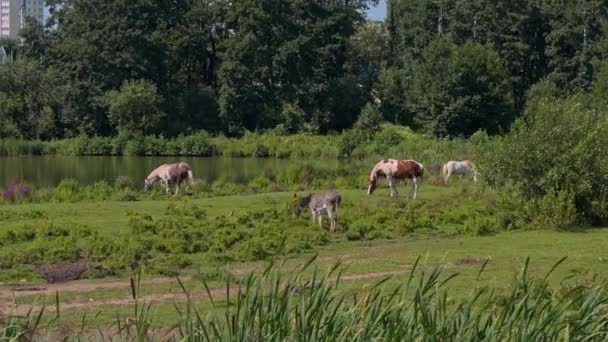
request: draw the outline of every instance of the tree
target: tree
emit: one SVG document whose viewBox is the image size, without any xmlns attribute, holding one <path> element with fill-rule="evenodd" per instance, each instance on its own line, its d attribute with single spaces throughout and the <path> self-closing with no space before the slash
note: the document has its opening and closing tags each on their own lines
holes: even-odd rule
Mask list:
<svg viewBox="0 0 608 342">
<path fill-rule="evenodd" d="M 344 125 L 353 124 L 347 120 L 341 120 L 342 114 L 354 120 L 360 108 L 351 113 L 332 112 L 328 107 L 333 107 L 335 94 L 340 94 L 344 89 L 333 87 L 343 83 L 335 82 L 345 75 L 348 39 L 363 20 L 362 11 L 369 1 L 300 1 L 242 0 L 231 2 L 227 23 L 234 33 L 225 42 L 225 51 L 219 75 L 221 115 L 230 133 L 237 134 L 242 129 L 253 129 L 262 128 L 273 121 L 261 116 L 269 112 L 266 108 L 277 108 L 283 103 L 297 103 L 306 114 L 308 121 L 312 121 L 313 113 L 325 112 L 333 114 L 326 129 L 339 129 Z"/>
<path fill-rule="evenodd" d="M 14 137 L 30 139 L 35 138 L 50 138 L 55 136 L 56 130 L 57 86 L 49 73 L 44 71 L 38 63 L 25 60 L 19 60 L 9 63 L 0 63 L 0 137 Z"/>
<path fill-rule="evenodd" d="M 532 107 L 514 124 L 511 132 L 495 143 L 485 146 L 480 152 L 488 170 L 493 170 L 488 176 L 489 180 L 498 184 L 514 184 L 527 198 L 536 199 L 562 193 L 571 197 L 581 218 L 585 221 L 599 219 L 605 222 L 607 217 L 605 208 L 608 179 L 608 151 L 605 147 L 608 143 L 608 137 L 605 133 L 608 128 L 608 116 L 604 107 L 595 108 L 591 105 L 587 95 L 580 94 L 564 99 L 558 99 L 551 97 L 541 99 Z"/>
<path fill-rule="evenodd" d="M 476 43 L 469 42 L 461 46 L 455 46 L 445 39 L 437 39 L 423 52 L 421 61 L 415 65 L 411 88 L 411 106 L 416 114 L 415 121 L 426 130 L 438 136 L 469 136 L 481 129 L 493 133 L 499 132 L 501 128 L 506 128 L 513 118 L 512 101 L 510 96 L 508 74 L 497 54 L 489 48 Z"/>
<path fill-rule="evenodd" d="M 350 74 L 359 78 L 364 85 L 369 89 L 378 78 L 380 71 L 387 61 L 388 53 L 388 37 L 385 25 L 372 22 L 368 22 L 357 29 L 357 31 L 349 38 L 348 49 L 347 67 Z"/>
<path fill-rule="evenodd" d="M 37 61 L 42 62 L 47 55 L 47 50 L 49 42 L 49 38 L 42 25 L 35 19 L 27 16 L 24 28 L 19 32 L 24 41 L 22 48 L 22 54 L 24 58 L 31 59 Z"/>
<path fill-rule="evenodd" d="M 549 58 L 550 73 L 549 78 L 554 83 L 566 94 L 571 94 L 581 90 L 588 90 L 591 85 L 594 75 L 593 61 L 597 52 L 594 47 L 606 36 L 603 29 L 608 17 L 608 4 L 603 0 L 584 0 L 574 1 L 555 0 L 546 2 L 544 9 L 551 30 L 547 36 L 547 54 Z"/>
<path fill-rule="evenodd" d="M 17 57 L 18 47 L 18 43 L 14 39 L 7 37 L 0 37 L 0 49 L 3 51 L 0 51 L 3 55 L 2 57 L 8 60 L 9 61 L 14 61 Z M 1 63 L 3 61 L 1 60 L 0 60 Z"/>
<path fill-rule="evenodd" d="M 548 28 L 545 16 L 535 0 L 515 0 L 511 1 L 489 0 L 460 1 L 448 0 L 404 0 L 406 1 L 390 1 L 390 41 L 393 46 L 391 50 L 399 56 L 389 56 L 390 61 L 398 61 L 397 65 L 408 72 L 412 63 L 420 59 L 423 50 L 437 37 L 443 37 L 458 45 L 462 45 L 469 41 L 474 41 L 491 46 L 503 60 L 511 76 L 511 90 L 516 111 L 522 112 L 525 102 L 525 94 L 531 85 L 546 75 L 548 62 L 545 52 L 545 38 Z"/>
<path fill-rule="evenodd" d="M 120 87 L 128 79 L 148 79 L 157 85 L 159 93 L 164 96 L 169 94 L 171 85 L 167 60 L 166 36 L 173 30 L 186 8 L 187 2 L 169 2 L 153 0 L 135 0 L 129 1 L 111 0 L 98 3 L 82 0 L 65 0 L 58 6 L 52 4 L 51 24 L 57 24 L 56 30 L 51 30 L 48 65 L 61 69 L 74 87 L 66 99 L 68 103 L 63 114 L 73 127 L 66 133 L 75 135 L 80 132 L 102 134 L 112 133 L 107 114 L 100 100 L 106 92 Z"/>
<path fill-rule="evenodd" d="M 144 80 L 129 80 L 124 83 L 119 90 L 112 90 L 107 92 L 103 98 L 103 102 L 108 109 L 110 123 L 119 131 L 124 132 L 138 132 L 146 134 L 155 133 L 158 129 L 164 115 L 160 109 L 162 98 L 158 95 L 156 86 L 151 82 Z"/>
</svg>

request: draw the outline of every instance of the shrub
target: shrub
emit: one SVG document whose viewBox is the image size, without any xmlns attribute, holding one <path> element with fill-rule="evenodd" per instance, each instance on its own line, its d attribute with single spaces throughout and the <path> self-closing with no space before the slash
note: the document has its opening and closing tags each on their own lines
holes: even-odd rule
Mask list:
<svg viewBox="0 0 608 342">
<path fill-rule="evenodd" d="M 589 221 L 593 218 L 593 203 L 602 200 L 608 190 L 608 149 L 604 148 L 608 143 L 608 116 L 603 110 L 585 107 L 585 97 L 576 96 L 563 100 L 550 100 L 540 101 L 532 108 L 525 113 L 524 117 L 518 120 L 508 135 L 479 146 L 485 170 L 484 177 L 491 183 L 499 185 L 513 184 L 528 199 L 539 199 L 549 194 L 567 193 L 572 196 L 579 219 Z M 568 215 L 565 219 L 570 220 Z"/>
<path fill-rule="evenodd" d="M 115 181 L 114 184 L 115 188 L 120 189 L 134 189 L 135 187 L 134 182 L 132 178 L 128 176 L 118 176 Z"/>
<path fill-rule="evenodd" d="M 271 183 L 271 181 L 267 178 L 263 176 L 258 176 L 258 177 L 249 182 L 248 187 L 254 191 L 257 192 L 268 191 L 270 187 Z"/>
<path fill-rule="evenodd" d="M 369 133 L 363 130 L 357 129 L 352 129 L 344 132 L 339 143 L 338 148 L 338 158 L 350 158 L 352 155 L 355 149 L 369 141 Z"/>
<path fill-rule="evenodd" d="M 486 217 L 479 215 L 475 215 L 468 218 L 464 221 L 461 232 L 468 235 L 478 236 L 482 236 L 489 235 L 496 232 L 497 228 L 497 222 L 495 218 L 491 217 Z"/>
<path fill-rule="evenodd" d="M 380 155 L 385 156 L 391 148 L 398 145 L 403 142 L 403 137 L 394 129 L 390 127 L 384 129 L 375 136 L 372 143 L 372 147 L 373 153 Z"/>
<path fill-rule="evenodd" d="M 164 116 L 164 114 L 161 110 L 162 97 L 158 94 L 157 88 L 155 84 L 146 80 L 127 80 L 121 86 L 119 90 L 110 90 L 103 96 L 102 101 L 108 109 L 108 117 L 112 125 L 120 131 L 131 132 L 149 133 L 157 129 L 159 124 Z"/>
<path fill-rule="evenodd" d="M 113 188 L 105 181 L 98 181 L 89 188 L 87 192 L 88 192 L 88 198 L 98 200 L 104 200 L 110 198 L 111 195 L 113 191 Z"/>
<path fill-rule="evenodd" d="M 296 105 L 292 104 L 284 104 L 280 113 L 282 124 L 281 130 L 288 134 L 292 134 L 300 132 L 303 130 L 305 122 L 305 112 Z"/>
<path fill-rule="evenodd" d="M 544 226 L 562 228 L 568 227 L 576 222 L 576 210 L 574 202 L 574 196 L 570 193 L 564 191 L 560 192 L 554 193 L 549 193 L 535 201 L 533 207 L 534 213 L 532 213 L 535 222 Z"/>
<path fill-rule="evenodd" d="M 52 195 L 54 200 L 61 202 L 75 201 L 81 198 L 81 187 L 79 182 L 74 179 L 69 178 L 61 181 L 58 185 L 53 191 Z"/>
<path fill-rule="evenodd" d="M 383 119 L 382 113 L 375 107 L 371 103 L 367 103 L 363 108 L 358 118 L 353 127 L 356 129 L 367 131 L 373 134 L 375 132 L 380 130 Z"/>
</svg>

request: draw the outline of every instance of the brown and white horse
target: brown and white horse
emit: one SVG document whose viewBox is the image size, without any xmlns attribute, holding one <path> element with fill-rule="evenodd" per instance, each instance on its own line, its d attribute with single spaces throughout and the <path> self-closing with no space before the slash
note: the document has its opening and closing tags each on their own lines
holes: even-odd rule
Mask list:
<svg viewBox="0 0 608 342">
<path fill-rule="evenodd" d="M 376 164 L 370 173 L 368 183 L 368 195 L 371 195 L 376 188 L 378 178 L 382 177 L 386 177 L 391 191 L 391 196 L 396 196 L 397 192 L 395 184 L 395 180 L 401 180 L 412 179 L 412 190 L 409 196 L 416 200 L 418 189 L 418 178 L 422 179 L 424 172 L 424 168 L 422 164 L 412 160 L 406 160 L 384 159 Z"/>
<path fill-rule="evenodd" d="M 165 188 L 167 193 L 169 193 L 171 184 L 172 183 L 176 184 L 176 188 L 175 195 L 178 195 L 180 184 L 187 179 L 189 184 L 192 185 L 193 179 L 193 174 L 190 166 L 184 162 L 173 164 L 164 164 L 158 167 L 147 176 L 145 180 L 144 191 L 148 191 L 158 179 Z"/>
</svg>

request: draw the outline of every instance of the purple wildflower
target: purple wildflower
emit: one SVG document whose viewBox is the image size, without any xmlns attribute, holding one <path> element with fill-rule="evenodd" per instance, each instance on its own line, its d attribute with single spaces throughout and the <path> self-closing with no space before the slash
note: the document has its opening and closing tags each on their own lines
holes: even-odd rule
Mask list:
<svg viewBox="0 0 608 342">
<path fill-rule="evenodd" d="M 20 195 L 23 197 L 29 197 L 31 193 L 31 192 L 30 188 L 24 185 L 21 185 L 19 191 Z"/>
<path fill-rule="evenodd" d="M 3 194 L 3 198 L 6 200 L 13 200 L 14 198 L 14 189 L 11 187 L 8 188 Z"/>
</svg>

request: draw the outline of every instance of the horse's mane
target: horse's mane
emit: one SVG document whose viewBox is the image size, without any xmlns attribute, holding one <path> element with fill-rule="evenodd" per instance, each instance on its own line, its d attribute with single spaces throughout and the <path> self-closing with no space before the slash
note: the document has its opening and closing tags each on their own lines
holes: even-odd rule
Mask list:
<svg viewBox="0 0 608 342">
<path fill-rule="evenodd" d="M 385 160 L 382 160 L 378 162 L 371 171 L 369 176 L 368 180 L 375 181 L 377 180 L 377 171 L 381 164 Z"/>
</svg>

